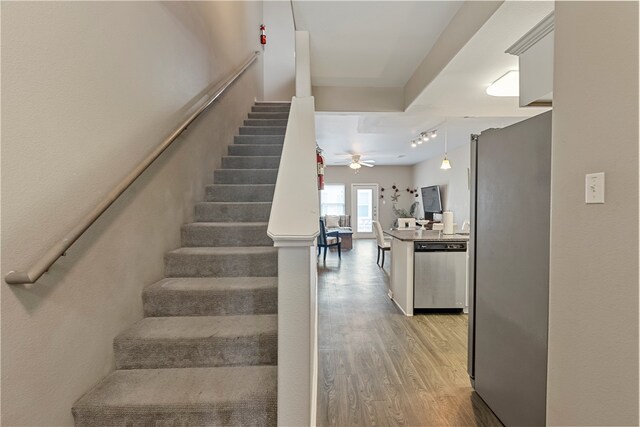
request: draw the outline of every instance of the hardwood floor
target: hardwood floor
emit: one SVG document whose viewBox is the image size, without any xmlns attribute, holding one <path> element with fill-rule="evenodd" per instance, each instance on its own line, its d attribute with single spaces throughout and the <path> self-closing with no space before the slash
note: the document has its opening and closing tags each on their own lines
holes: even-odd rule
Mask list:
<svg viewBox="0 0 640 427">
<path fill-rule="evenodd" d="M 431 314 L 405 317 L 387 296 L 390 264 L 389 256 L 385 261 L 384 271 L 375 264 L 376 246 L 373 240 L 354 241 L 354 250 L 343 252 L 341 263 L 336 253 L 327 254 L 326 264 L 319 257 L 319 365 L 317 426 L 501 426 L 500 422 L 471 388 L 466 370 L 467 346 L 467 316 L 460 314 Z"/>
</svg>

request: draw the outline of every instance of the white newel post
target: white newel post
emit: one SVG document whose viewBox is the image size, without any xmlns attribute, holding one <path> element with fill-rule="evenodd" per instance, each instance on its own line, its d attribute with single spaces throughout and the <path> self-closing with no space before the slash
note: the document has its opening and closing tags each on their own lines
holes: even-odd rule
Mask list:
<svg viewBox="0 0 640 427">
<path fill-rule="evenodd" d="M 317 279 L 315 249 L 311 241 L 302 246 L 286 246 L 290 242 L 282 242 L 283 246 L 279 246 L 278 321 L 278 426 L 298 426 L 315 425 L 315 415 L 317 363 Z"/>
</svg>

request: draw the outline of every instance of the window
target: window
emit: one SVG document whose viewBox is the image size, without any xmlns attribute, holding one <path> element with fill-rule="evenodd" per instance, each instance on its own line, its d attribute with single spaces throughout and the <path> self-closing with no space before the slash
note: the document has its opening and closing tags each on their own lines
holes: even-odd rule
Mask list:
<svg viewBox="0 0 640 427">
<path fill-rule="evenodd" d="M 345 215 L 345 184 L 326 184 L 324 190 L 321 190 L 320 194 L 321 212 L 320 211 L 321 216 L 328 215 Z"/>
</svg>

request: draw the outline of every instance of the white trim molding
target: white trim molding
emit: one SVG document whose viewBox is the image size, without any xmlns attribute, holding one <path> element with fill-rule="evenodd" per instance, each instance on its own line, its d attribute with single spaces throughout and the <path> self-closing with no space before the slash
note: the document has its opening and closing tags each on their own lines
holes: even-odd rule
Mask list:
<svg viewBox="0 0 640 427">
<path fill-rule="evenodd" d="M 504 52 L 516 56 L 520 56 L 548 34 L 554 30 L 554 12 L 552 12 L 541 21 Z"/>
</svg>

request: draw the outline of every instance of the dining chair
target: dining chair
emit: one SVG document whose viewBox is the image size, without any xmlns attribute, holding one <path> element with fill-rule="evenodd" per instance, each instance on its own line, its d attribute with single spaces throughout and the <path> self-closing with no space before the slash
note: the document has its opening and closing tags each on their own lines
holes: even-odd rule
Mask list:
<svg viewBox="0 0 640 427">
<path fill-rule="evenodd" d="M 377 259 L 376 263 L 381 267 L 383 267 L 385 258 L 385 252 L 391 250 L 391 241 L 385 240 L 382 228 L 378 221 L 373 221 L 374 229 L 376 238 L 377 246 Z M 382 252 L 382 263 L 380 263 L 380 255 Z"/>
<path fill-rule="evenodd" d="M 326 262 L 327 249 L 331 247 L 337 246 L 337 250 L 339 258 L 341 259 L 341 239 L 338 231 L 327 232 L 325 227 L 324 220 L 320 218 L 320 233 L 317 238 L 318 254 L 317 256 L 319 256 L 322 248 L 324 248 L 323 262 Z M 328 237 L 337 239 L 335 242 L 329 242 Z"/>
</svg>

